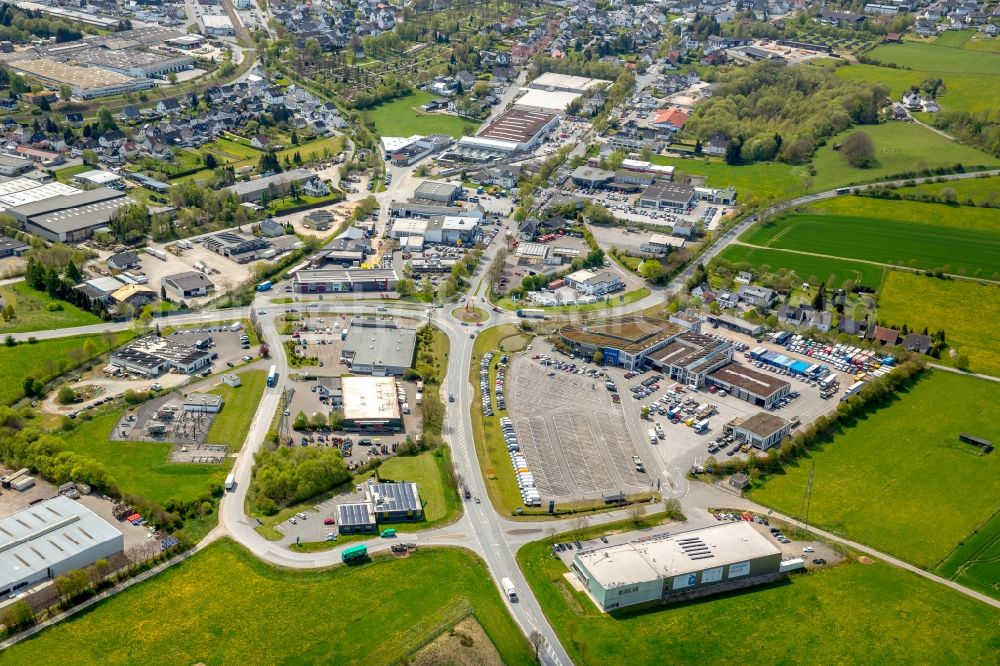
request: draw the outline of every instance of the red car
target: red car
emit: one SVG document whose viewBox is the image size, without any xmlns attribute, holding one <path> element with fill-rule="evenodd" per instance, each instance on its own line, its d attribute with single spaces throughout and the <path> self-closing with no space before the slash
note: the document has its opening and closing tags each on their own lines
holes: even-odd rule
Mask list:
<svg viewBox="0 0 1000 666">
<path fill-rule="evenodd" d="M 335 519 L 331 517 L 329 518 L 324 519 L 324 525 L 334 525 L 335 523 Z"/>
</svg>

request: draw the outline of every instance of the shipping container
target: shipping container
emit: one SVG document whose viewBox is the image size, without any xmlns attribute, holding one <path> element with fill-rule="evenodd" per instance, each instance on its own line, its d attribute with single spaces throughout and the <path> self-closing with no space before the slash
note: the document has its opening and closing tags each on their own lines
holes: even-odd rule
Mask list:
<svg viewBox="0 0 1000 666">
<path fill-rule="evenodd" d="M 35 480 L 29 476 L 22 476 L 11 483 L 11 488 L 18 491 L 23 491 L 35 485 Z"/>
<path fill-rule="evenodd" d="M 30 470 L 27 468 L 22 468 L 22 469 L 0 478 L 0 485 L 5 488 L 10 488 L 13 481 L 28 474 Z"/>
</svg>

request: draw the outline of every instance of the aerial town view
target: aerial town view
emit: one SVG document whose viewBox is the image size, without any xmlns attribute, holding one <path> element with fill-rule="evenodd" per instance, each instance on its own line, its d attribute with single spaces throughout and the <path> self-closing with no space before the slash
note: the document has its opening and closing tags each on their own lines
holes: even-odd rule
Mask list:
<svg viewBox="0 0 1000 666">
<path fill-rule="evenodd" d="M 1000 1 L 996 0 L 116 0 L 0 0 L 0 664 L 178 665 L 657 666 L 664 664 L 1000 664 L 1000 371 Z"/>
</svg>

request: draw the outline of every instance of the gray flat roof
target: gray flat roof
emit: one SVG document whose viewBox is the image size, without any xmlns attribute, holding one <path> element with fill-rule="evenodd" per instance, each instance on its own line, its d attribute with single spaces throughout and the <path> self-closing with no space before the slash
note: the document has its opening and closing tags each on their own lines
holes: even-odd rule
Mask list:
<svg viewBox="0 0 1000 666">
<path fill-rule="evenodd" d="M 413 361 L 416 342 L 416 333 L 414 329 L 396 327 L 394 323 L 381 326 L 363 326 L 353 322 L 341 349 L 353 353 L 352 365 L 374 365 L 409 368 Z"/>
<path fill-rule="evenodd" d="M 647 187 L 640 197 L 642 199 L 652 199 L 677 203 L 687 203 L 694 197 L 695 191 L 692 186 L 666 182 L 656 181 Z"/>
<path fill-rule="evenodd" d="M 415 194 L 416 198 L 424 198 L 434 195 L 453 195 L 456 191 L 460 191 L 462 187 L 460 183 L 424 180 L 416 189 Z"/>
<path fill-rule="evenodd" d="M 125 198 L 124 193 L 107 187 L 100 187 L 90 190 L 81 190 L 77 193 L 55 196 L 46 199 L 12 207 L 7 210 L 12 214 L 19 214 L 25 217 L 32 217 L 67 209 L 77 208 L 114 199 Z"/>
<path fill-rule="evenodd" d="M 0 590 L 77 556 L 99 545 L 123 544 L 123 535 L 119 530 L 86 507 L 71 499 L 60 495 L 0 519 Z"/>
</svg>

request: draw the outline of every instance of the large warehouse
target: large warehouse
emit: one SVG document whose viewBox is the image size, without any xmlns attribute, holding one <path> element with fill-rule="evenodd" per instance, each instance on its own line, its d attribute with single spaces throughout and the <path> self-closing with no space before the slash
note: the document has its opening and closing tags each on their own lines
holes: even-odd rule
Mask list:
<svg viewBox="0 0 1000 666">
<path fill-rule="evenodd" d="M 20 589 L 58 576 L 68 571 L 87 567 L 100 559 L 107 558 L 123 551 L 125 538 L 121 532 L 82 504 L 63 496 L 57 496 L 0 519 L 0 598 L 4 598 Z"/>
<path fill-rule="evenodd" d="M 511 154 L 521 152 L 529 152 L 542 143 L 546 135 L 554 129 L 558 123 L 559 117 L 552 113 L 538 112 L 514 108 L 505 112 L 475 137 L 462 137 L 459 142 L 459 147 L 499 154 Z"/>
<path fill-rule="evenodd" d="M 772 404 L 790 393 L 790 384 L 774 374 L 760 372 L 741 364 L 733 363 L 713 372 L 707 379 L 707 383 L 728 391 L 731 395 L 766 408 L 770 408 Z"/>
<path fill-rule="evenodd" d="M 600 609 L 609 611 L 637 604 L 661 600 L 665 602 L 742 588 L 774 580 L 780 576 L 781 551 L 747 521 L 720 524 L 640 542 L 633 542 L 577 553 L 571 567 Z"/>
<path fill-rule="evenodd" d="M 625 320 L 616 320 L 585 325 L 581 324 L 568 324 L 560 330 L 561 340 L 575 351 L 588 356 L 599 350 L 603 355 L 603 362 L 608 365 L 621 366 L 627 369 L 636 369 L 654 352 L 667 346 L 684 330 L 681 326 L 662 319 L 644 316 Z"/>
<path fill-rule="evenodd" d="M 400 376 L 413 364 L 416 345 L 416 333 L 415 329 L 399 327 L 391 318 L 381 319 L 370 317 L 354 317 L 342 346 L 341 356 L 355 374 L 387 375 Z"/>
<path fill-rule="evenodd" d="M 397 432 L 403 429 L 402 416 L 398 400 L 396 381 L 393 377 L 365 377 L 343 376 L 341 380 L 343 400 L 342 408 L 344 416 L 343 426 L 344 430 L 360 432 Z"/>
<path fill-rule="evenodd" d="M 58 89 L 62 84 L 69 85 L 73 96 L 85 99 L 119 94 L 152 88 L 154 84 L 152 80 L 147 78 L 136 78 L 97 67 L 86 67 L 57 61 L 50 58 L 35 58 L 9 62 L 11 68 L 35 78 L 43 83 Z"/>
<path fill-rule="evenodd" d="M 5 212 L 21 222 L 26 231 L 55 242 L 75 243 L 88 239 L 95 231 L 108 226 L 110 221 L 118 210 L 131 202 L 122 192 L 111 188 L 101 187 L 91 190 L 77 190 L 73 187 L 71 193 L 60 193 L 40 199 L 29 200 L 36 196 L 31 193 L 43 189 L 29 190 L 9 196 L 21 196 L 22 203 L 7 208 Z M 48 183 L 45 188 L 55 183 Z"/>
</svg>

